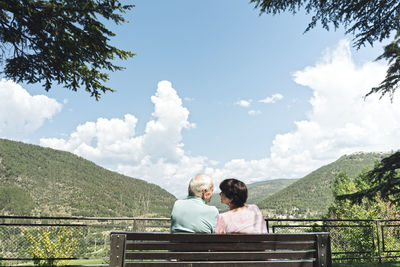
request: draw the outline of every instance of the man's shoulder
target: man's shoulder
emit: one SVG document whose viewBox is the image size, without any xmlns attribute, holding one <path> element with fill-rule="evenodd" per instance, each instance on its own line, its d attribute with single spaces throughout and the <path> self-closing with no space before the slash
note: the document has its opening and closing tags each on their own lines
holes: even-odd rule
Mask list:
<svg viewBox="0 0 400 267">
<path fill-rule="evenodd" d="M 175 201 L 174 208 L 183 208 L 188 209 L 186 208 L 197 210 L 203 210 L 211 213 L 215 213 L 217 214 L 219 213 L 218 209 L 214 206 L 212 206 L 208 205 L 203 202 L 199 201 L 195 199 L 189 199 L 191 198 L 187 199 L 180 199 Z"/>
<path fill-rule="evenodd" d="M 191 202 L 190 199 L 184 198 L 186 199 L 177 199 L 174 204 L 175 205 L 186 205 Z"/>
<path fill-rule="evenodd" d="M 187 199 L 179 199 L 175 201 L 174 206 L 175 210 L 177 208 L 186 207 L 190 207 L 194 205 L 194 204 L 191 200 L 186 198 Z"/>
<path fill-rule="evenodd" d="M 218 209 L 214 206 L 208 205 L 205 206 L 209 207 L 209 209 L 214 211 L 218 213 L 219 213 Z"/>
<path fill-rule="evenodd" d="M 204 207 L 205 205 L 205 211 L 206 209 L 207 213 L 210 213 L 216 216 L 220 213 L 219 212 L 218 209 L 214 206 L 206 205 L 205 203 Z"/>
</svg>

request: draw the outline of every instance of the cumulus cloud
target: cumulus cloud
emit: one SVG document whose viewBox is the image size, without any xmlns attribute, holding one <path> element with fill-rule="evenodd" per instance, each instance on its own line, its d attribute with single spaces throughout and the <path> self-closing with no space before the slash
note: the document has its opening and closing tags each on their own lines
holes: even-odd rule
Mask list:
<svg viewBox="0 0 400 267">
<path fill-rule="evenodd" d="M 189 102 L 191 102 L 195 100 L 194 98 L 188 97 L 184 97 L 184 101 Z"/>
<path fill-rule="evenodd" d="M 41 139 L 42 145 L 70 151 L 89 159 L 109 168 L 130 176 L 140 178 L 159 185 L 179 197 L 186 195 L 188 181 L 195 173 L 204 172 L 213 177 L 216 184 L 226 177 L 235 177 L 246 182 L 252 182 L 275 178 L 299 178 L 325 164 L 332 162 L 342 155 L 360 151 L 387 151 L 400 148 L 400 98 L 395 97 L 392 104 L 387 97 L 379 100 L 379 96 L 373 95 L 364 100 L 363 97 L 370 88 L 377 85 L 384 78 L 387 66 L 376 62 L 368 62 L 357 67 L 352 60 L 349 41 L 341 41 L 336 48 L 327 51 L 314 66 L 309 66 L 294 73 L 293 78 L 296 83 L 312 89 L 313 94 L 310 100 L 311 108 L 305 120 L 294 122 L 295 127 L 293 131 L 276 135 L 272 142 L 269 156 L 256 160 L 234 159 L 220 164 L 204 156 L 193 156 L 185 152 L 182 134 L 183 130 L 192 128 L 196 125 L 188 121 L 189 111 L 183 106 L 180 98 L 170 82 L 164 81 L 159 83 L 156 93 L 151 99 L 154 105 L 153 118 L 147 123 L 143 135 L 137 135 L 135 131 L 138 120 L 134 115 L 128 114 L 123 118 L 100 118 L 94 122 L 87 122 L 81 125 L 66 139 Z M 277 94 L 263 100 L 267 103 L 271 103 L 284 97 Z M 250 106 L 250 101 L 244 100 L 242 106 Z"/>
<path fill-rule="evenodd" d="M 357 67 L 351 58 L 350 43 L 346 40 L 342 40 L 334 50 L 329 50 L 320 61 L 314 66 L 307 67 L 303 70 L 294 73 L 294 79 L 296 83 L 309 87 L 313 90 L 313 95 L 310 101 L 312 108 L 307 120 L 295 122 L 297 129 L 293 132 L 277 135 L 270 153 L 280 157 L 290 159 L 294 156 L 304 154 L 315 162 L 324 163 L 341 155 L 358 151 L 386 151 L 400 147 L 400 139 L 398 135 L 400 127 L 400 103 L 399 98 L 395 98 L 392 104 L 388 98 L 379 99 L 379 95 L 372 95 L 364 100 L 364 96 L 372 87 L 377 85 L 384 78 L 387 66 L 374 62 L 369 62 Z"/>
<path fill-rule="evenodd" d="M 284 96 L 278 93 L 276 94 L 271 95 L 273 96 L 267 97 L 265 99 L 259 100 L 259 102 L 268 104 L 271 103 L 275 103 L 275 102 L 283 99 L 284 97 Z"/>
<path fill-rule="evenodd" d="M 222 169 L 207 168 L 208 173 L 218 175 L 244 177 L 251 181 L 255 181 L 273 177 L 301 177 L 321 166 L 330 163 L 342 155 L 362 151 L 368 152 L 375 151 L 388 151 L 400 148 L 400 140 L 399 136 L 400 128 L 400 99 L 395 97 L 392 104 L 389 98 L 379 99 L 379 95 L 372 95 L 364 100 L 364 95 L 384 78 L 388 66 L 375 62 L 369 62 L 357 67 L 352 60 L 349 41 L 343 40 L 335 48 L 327 51 L 319 62 L 294 73 L 294 82 L 313 89 L 313 95 L 310 101 L 312 108 L 308 115 L 306 120 L 295 122 L 296 129 L 291 132 L 275 135 L 270 152 L 270 157 L 254 161 L 234 160 L 226 163 Z"/>
<path fill-rule="evenodd" d="M 247 108 L 250 107 L 252 100 L 240 100 L 236 102 L 235 101 L 235 105 L 239 105 L 239 106 Z"/>
<path fill-rule="evenodd" d="M 186 183 L 188 178 L 201 170 L 206 161 L 206 157 L 188 157 L 184 152 L 182 140 L 182 129 L 189 129 L 196 126 L 188 121 L 189 111 L 182 105 L 182 101 L 173 88 L 171 83 L 167 81 L 160 81 L 157 90 L 151 100 L 154 105 L 153 119 L 146 123 L 144 135 L 136 135 L 135 131 L 138 120 L 134 115 L 126 114 L 123 119 L 114 118 L 110 119 L 100 118 L 93 122 L 87 122 L 78 126 L 68 139 L 44 138 L 40 140 L 40 145 L 69 151 L 109 168 L 131 176 L 143 179 L 160 185 L 174 193 L 182 190 L 182 179 Z"/>
<path fill-rule="evenodd" d="M 10 80 L 1 79 L 0 84 L 0 137 L 12 139 L 19 139 L 24 138 L 42 126 L 46 120 L 50 120 L 56 113 L 60 112 L 62 108 L 62 104 L 58 103 L 55 99 L 51 99 L 44 95 L 40 95 L 32 96 L 23 88 L 21 86 Z"/>
<path fill-rule="evenodd" d="M 254 116 L 262 114 L 261 113 L 261 111 L 259 110 L 250 110 L 249 109 L 248 114 Z"/>
</svg>

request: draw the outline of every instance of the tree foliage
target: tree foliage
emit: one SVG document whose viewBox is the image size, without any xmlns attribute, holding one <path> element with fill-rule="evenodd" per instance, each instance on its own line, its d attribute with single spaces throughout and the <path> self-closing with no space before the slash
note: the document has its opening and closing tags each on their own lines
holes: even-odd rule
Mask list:
<svg viewBox="0 0 400 267">
<path fill-rule="evenodd" d="M 366 198 L 362 198 L 357 204 L 347 199 L 338 199 L 337 196 L 371 188 L 371 181 L 368 175 L 368 171 L 363 171 L 356 178 L 351 178 L 345 173 L 339 173 L 335 178 L 332 189 L 333 194 L 336 198 L 334 202 L 330 204 L 327 214 L 324 216 L 328 219 L 357 219 L 362 220 L 367 219 L 371 220 L 378 219 L 400 219 L 400 213 L 398 207 L 381 197 L 379 193 L 370 199 Z M 361 221 L 356 224 L 362 225 L 359 227 L 332 227 L 329 231 L 333 240 L 332 247 L 332 252 L 346 252 L 361 253 L 370 251 L 377 255 L 378 251 L 371 237 L 375 235 L 375 221 Z M 400 250 L 399 235 L 396 227 L 389 227 L 382 229 L 382 238 L 384 235 L 386 248 L 393 250 Z"/>
<path fill-rule="evenodd" d="M 104 85 L 109 78 L 107 71 L 117 71 L 123 68 L 112 63 L 113 58 L 126 59 L 134 55 L 133 53 L 119 49 L 109 43 L 111 37 L 116 34 L 106 28 L 102 21 L 110 20 L 118 24 L 125 22 L 123 14 L 134 6 L 130 5 L 122 5 L 119 0 L 0 0 L 0 61 L 4 69 L 2 73 L 7 77 L 17 82 L 42 83 L 46 91 L 50 90 L 53 83 L 63 84 L 66 88 L 76 91 L 82 87 L 98 100 L 101 94 L 114 90 Z"/>
<path fill-rule="evenodd" d="M 338 174 L 335 179 L 333 185 L 332 190 L 335 200 L 330 206 L 328 210 L 327 217 L 332 219 L 398 219 L 400 216 L 399 210 L 395 204 L 390 202 L 378 193 L 370 198 L 363 197 L 357 203 L 347 199 L 338 198 L 339 195 L 350 194 L 355 192 L 369 189 L 371 186 L 371 181 L 369 177 L 368 171 L 364 171 L 354 178 L 350 178 L 347 174 L 343 173 Z"/>
<path fill-rule="evenodd" d="M 48 266 L 65 265 L 69 261 L 66 259 L 74 257 L 74 253 L 78 248 L 79 233 L 76 232 L 74 228 L 63 226 L 56 230 L 52 230 L 44 227 L 42 227 L 37 231 L 24 231 L 25 236 L 30 245 L 29 251 L 31 252 L 35 260 L 34 261 L 35 265 L 40 266 Z"/>
<path fill-rule="evenodd" d="M 332 193 L 332 186 L 336 173 L 345 172 L 352 177 L 356 176 L 364 169 L 371 169 L 377 160 L 381 160 L 386 155 L 381 153 L 356 153 L 349 155 L 344 155 L 334 162 L 321 167 L 283 189 L 264 199 L 258 202 L 257 205 L 270 216 L 282 216 L 298 218 L 319 218 L 326 213 L 330 204 L 334 201 L 334 197 Z"/>
<path fill-rule="evenodd" d="M 367 95 L 374 93 L 381 93 L 381 97 L 388 93 L 392 97 L 395 90 L 399 87 L 400 77 L 400 49 L 399 45 L 400 39 L 400 0 L 376 0 L 372 1 L 358 0 L 346 1 L 336 0 L 332 1 L 320 0 L 251 0 L 250 2 L 255 4 L 255 8 L 259 8 L 261 13 L 276 14 L 287 11 L 295 14 L 304 8 L 307 13 L 313 15 L 311 21 L 305 31 L 306 32 L 313 28 L 319 23 L 327 30 L 334 29 L 344 26 L 346 33 L 354 36 L 354 44 L 357 49 L 368 44 L 372 45 L 376 40 L 380 42 L 390 37 L 393 33 L 397 33 L 393 42 L 385 47 L 384 53 L 376 59 L 386 59 L 390 62 L 386 77 L 378 87 L 374 87 Z"/>
<path fill-rule="evenodd" d="M 381 92 L 381 97 L 387 92 L 392 98 L 395 91 L 399 88 L 400 84 L 400 31 L 398 31 L 394 41 L 388 45 L 384 49 L 384 53 L 378 57 L 378 60 L 382 59 L 386 59 L 389 63 L 389 67 L 387 71 L 386 77 L 379 86 L 373 88 L 366 96 L 371 95 L 369 94 Z"/>
<path fill-rule="evenodd" d="M 22 189 L 17 186 L 5 186 L 3 185 L 0 189 L 0 211 L 5 212 L 16 215 L 25 215 L 30 213 L 34 207 L 33 200 L 29 194 L 29 193 Z"/>
<path fill-rule="evenodd" d="M 170 215 L 173 204 L 176 198 L 165 190 L 156 185 L 111 171 L 105 169 L 89 161 L 68 152 L 8 140 L 0 139 L 0 213 L 12 215 L 68 216 L 125 217 L 166 217 Z M 11 193 L 15 193 L 22 196 L 10 196 L 6 193 L 2 196 L 3 188 Z"/>
<path fill-rule="evenodd" d="M 346 192 L 335 197 L 339 200 L 343 200 L 348 199 L 355 203 L 357 202 L 359 203 L 364 199 L 362 198 L 367 198 L 371 200 L 375 198 L 377 194 L 381 195 L 384 198 L 393 203 L 398 203 L 400 199 L 400 150 L 387 157 L 383 159 L 378 163 L 377 163 L 373 169 L 366 174 L 369 180 L 369 186 L 365 188 L 361 188 L 354 192 Z"/>
</svg>

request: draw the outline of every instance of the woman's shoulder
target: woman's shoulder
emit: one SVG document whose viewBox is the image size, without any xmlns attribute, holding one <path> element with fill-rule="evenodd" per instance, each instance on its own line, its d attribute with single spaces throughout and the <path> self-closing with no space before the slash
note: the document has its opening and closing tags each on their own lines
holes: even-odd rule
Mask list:
<svg viewBox="0 0 400 267">
<path fill-rule="evenodd" d="M 231 220 L 233 218 L 237 216 L 237 214 L 241 214 L 241 210 L 229 210 L 225 212 L 219 214 L 219 216 L 227 220 Z"/>
<path fill-rule="evenodd" d="M 259 207 L 255 204 L 248 204 L 248 208 L 251 210 L 258 211 L 260 211 Z"/>
</svg>

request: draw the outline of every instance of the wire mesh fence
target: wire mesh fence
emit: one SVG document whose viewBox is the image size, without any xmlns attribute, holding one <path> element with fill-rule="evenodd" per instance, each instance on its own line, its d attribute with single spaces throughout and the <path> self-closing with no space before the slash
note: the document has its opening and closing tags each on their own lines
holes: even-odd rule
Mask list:
<svg viewBox="0 0 400 267">
<path fill-rule="evenodd" d="M 339 263 L 368 263 L 399 262 L 400 258 L 400 220 L 329 220 L 317 219 L 313 220 L 301 219 L 266 219 L 269 232 L 329 232 L 331 237 L 332 261 Z"/>
<path fill-rule="evenodd" d="M 158 232 L 169 231 L 169 219 L 163 218 L 82 218 L 66 217 L 52 218 L 4 216 L 0 218 L 0 266 L 9 265 L 14 266 L 23 264 L 34 265 L 62 265 L 78 261 L 80 266 L 82 262 L 90 263 L 93 267 L 93 263 L 99 266 L 108 266 L 110 232 L 114 230 L 149 232 Z"/>
<path fill-rule="evenodd" d="M 168 232 L 170 225 L 169 218 L 96 218 L 74 217 L 34 217 L 0 216 L 0 265 L 9 265 L 14 266 L 18 265 L 59 264 L 66 264 L 98 266 L 108 266 L 110 243 L 110 232 L 114 230 L 145 232 Z M 384 262 L 400 262 L 400 220 L 348 220 L 266 219 L 268 232 L 329 232 L 331 236 L 332 258 L 334 262 L 354 263 L 369 262 L 379 263 Z"/>
</svg>

